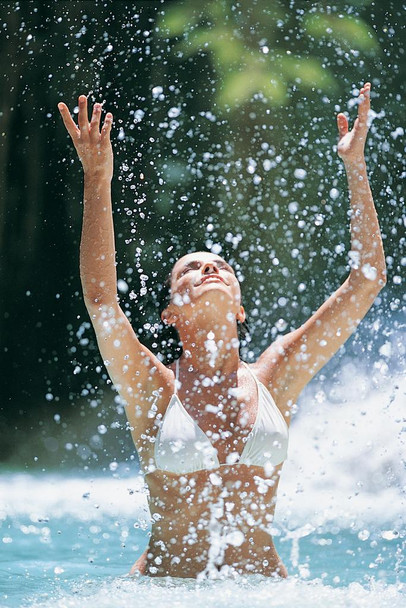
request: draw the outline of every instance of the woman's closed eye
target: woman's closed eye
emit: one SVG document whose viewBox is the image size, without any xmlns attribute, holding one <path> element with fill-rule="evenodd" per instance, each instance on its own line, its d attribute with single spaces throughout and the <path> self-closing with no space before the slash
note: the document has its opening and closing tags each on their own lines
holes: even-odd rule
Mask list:
<svg viewBox="0 0 406 608">
<path fill-rule="evenodd" d="M 195 270 L 199 268 L 199 266 L 195 264 L 188 264 L 181 270 L 177 276 L 178 278 L 181 277 L 190 271 Z"/>
<path fill-rule="evenodd" d="M 217 264 L 217 267 L 220 269 L 225 270 L 233 274 L 235 274 L 235 273 L 232 267 L 225 263 L 221 263 L 223 264 Z"/>
</svg>

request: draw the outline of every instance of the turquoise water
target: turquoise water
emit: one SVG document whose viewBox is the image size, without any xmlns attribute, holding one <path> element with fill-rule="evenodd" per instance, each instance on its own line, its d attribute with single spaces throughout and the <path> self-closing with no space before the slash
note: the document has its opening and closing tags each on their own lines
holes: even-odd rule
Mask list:
<svg viewBox="0 0 406 608">
<path fill-rule="evenodd" d="M 282 524 L 276 525 L 276 538 L 279 551 L 290 572 L 291 580 L 276 582 L 257 577 L 200 582 L 172 580 L 131 580 L 125 577 L 129 567 L 146 544 L 148 532 L 148 516 L 141 480 L 102 478 L 89 479 L 48 474 L 34 476 L 23 474 L 4 474 L 0 483 L 2 497 L 9 495 L 1 509 L 1 536 L 2 542 L 0 596 L 1 606 L 82 606 L 85 600 L 87 606 L 124 606 L 130 599 L 138 605 L 152 596 L 159 602 L 165 586 L 165 605 L 175 606 L 204 603 L 220 594 L 218 606 L 230 606 L 231 598 L 243 595 L 251 606 L 289 606 L 300 597 L 301 606 L 322 604 L 327 597 L 334 598 L 335 606 L 357 605 L 384 606 L 404 605 L 404 565 L 402 550 L 403 534 L 388 525 L 360 527 L 359 522 L 327 521 L 322 524 L 308 523 L 290 530 Z M 347 604 L 348 597 L 352 597 L 352 604 Z"/>
<path fill-rule="evenodd" d="M 405 413 L 405 381 L 370 391 L 359 374 L 352 396 L 347 387 L 345 405 L 336 388 L 329 394 L 316 393 L 297 416 L 292 426 L 289 453 L 280 485 L 275 522 L 275 542 L 290 575 L 287 580 L 273 581 L 256 576 L 198 582 L 175 579 L 130 579 L 125 575 L 148 541 L 149 518 L 143 482 L 136 471 L 122 463 L 115 472 L 98 473 L 92 478 L 82 473 L 2 473 L 0 477 L 0 607 L 124 607 L 165 602 L 165 606 L 268 607 L 366 606 L 373 608 L 405 606 L 405 495 L 406 479 L 404 463 Z"/>
</svg>

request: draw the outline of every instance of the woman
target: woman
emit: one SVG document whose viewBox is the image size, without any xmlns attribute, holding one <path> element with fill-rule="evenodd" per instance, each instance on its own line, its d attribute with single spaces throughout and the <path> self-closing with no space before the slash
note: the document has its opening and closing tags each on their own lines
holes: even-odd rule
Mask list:
<svg viewBox="0 0 406 608">
<path fill-rule="evenodd" d="M 177 261 L 171 273 L 171 301 L 162 314 L 163 322 L 174 326 L 179 334 L 183 349 L 181 358 L 167 367 L 140 342 L 118 302 L 116 286 L 115 252 L 110 187 L 113 171 L 113 157 L 110 139 L 112 115 L 108 112 L 100 131 L 101 104 L 95 104 L 89 124 L 86 96 L 79 96 L 78 128 L 63 102 L 58 107 L 84 168 L 84 215 L 80 254 L 80 269 L 85 302 L 95 330 L 100 351 L 111 378 L 124 400 L 133 438 L 150 493 L 149 500 L 153 523 L 149 546 L 130 571 L 156 576 L 196 577 L 201 574 L 213 572 L 259 573 L 267 576 L 287 577 L 287 572 L 275 549 L 271 535 L 277 488 L 281 469 L 286 456 L 291 408 L 306 385 L 354 331 L 385 283 L 385 260 L 378 222 L 368 181 L 364 155 L 371 85 L 367 82 L 360 91 L 357 119 L 351 132 L 344 113 L 337 116 L 339 136 L 338 152 L 345 164 L 351 200 L 351 247 L 353 264 L 348 278 L 305 324 L 268 347 L 252 366 L 240 361 L 236 321 L 243 322 L 245 318 L 239 283 L 231 267 L 220 257 L 208 252 L 189 253 Z"/>
</svg>

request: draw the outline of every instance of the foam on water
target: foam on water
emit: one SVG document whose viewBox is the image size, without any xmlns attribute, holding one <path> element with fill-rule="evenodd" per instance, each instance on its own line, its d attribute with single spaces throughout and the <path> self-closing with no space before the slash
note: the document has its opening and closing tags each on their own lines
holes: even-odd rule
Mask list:
<svg viewBox="0 0 406 608">
<path fill-rule="evenodd" d="M 345 527 L 355 521 L 358 525 L 390 522 L 394 525 L 403 526 L 406 513 L 405 502 L 406 480 L 405 456 L 406 430 L 406 377 L 384 382 L 383 388 L 372 387 L 369 379 L 361 373 L 354 363 L 348 363 L 342 370 L 342 388 L 335 387 L 302 401 L 298 416 L 291 426 L 289 454 L 282 474 L 278 498 L 278 514 L 292 528 L 305 524 L 322 525 L 332 520 Z"/>
<path fill-rule="evenodd" d="M 82 522 L 102 520 L 105 516 L 125 516 L 141 521 L 149 518 L 143 479 L 134 471 L 134 478 L 129 479 L 93 477 L 87 478 L 63 475 L 52 473 L 34 475 L 26 473 L 9 474 L 0 477 L 0 521 L 7 516 L 14 518 L 25 516 L 34 521 L 41 519 L 72 517 Z"/>
<path fill-rule="evenodd" d="M 324 584 L 319 580 L 306 582 L 295 578 L 276 582 L 253 576 L 249 579 L 227 580 L 198 584 L 193 581 L 182 581 L 174 579 L 150 580 L 126 580 L 118 579 L 98 585 L 88 585 L 84 583 L 76 588 L 73 594 L 68 596 L 64 595 L 47 600 L 30 603 L 31 608 L 83 608 L 84 602 L 87 608 L 128 608 L 128 606 L 159 606 L 164 601 L 165 608 L 175 608 L 192 606 L 196 608 L 205 608 L 213 606 L 217 608 L 244 608 L 287 607 L 314 608 L 329 605 L 335 608 L 370 608 L 375 607 L 405 608 L 404 586 L 372 583 L 366 588 L 357 583 L 351 583 L 347 588 L 334 588 Z"/>
</svg>

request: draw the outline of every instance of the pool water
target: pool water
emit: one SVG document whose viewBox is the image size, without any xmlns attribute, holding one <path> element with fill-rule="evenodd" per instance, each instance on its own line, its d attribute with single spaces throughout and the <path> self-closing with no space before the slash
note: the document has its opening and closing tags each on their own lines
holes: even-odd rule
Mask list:
<svg viewBox="0 0 406 608">
<path fill-rule="evenodd" d="M 204 603 L 220 594 L 218 606 L 236 605 L 234 597 L 242 596 L 253 606 L 278 605 L 287 606 L 300 597 L 301 605 L 314 605 L 332 593 L 337 605 L 365 605 L 357 602 L 367 601 L 370 606 L 384 606 L 384 598 L 390 599 L 391 606 L 404 605 L 404 589 L 403 534 L 389 525 L 360 528 L 359 522 L 327 521 L 316 526 L 314 521 L 289 530 L 282 524 L 276 525 L 276 540 L 279 552 L 291 575 L 289 580 L 276 582 L 256 577 L 200 582 L 171 579 L 151 580 L 125 578 L 129 567 L 145 546 L 148 538 L 148 512 L 141 478 L 129 479 L 68 477 L 54 474 L 33 475 L 21 474 L 4 474 L 1 479 L 1 494 L 10 506 L 7 513 L 2 508 L 2 540 L 0 596 L 1 606 L 81 606 L 86 597 L 86 606 L 124 606 L 129 600 L 150 601 L 152 593 L 159 602 L 165 586 L 165 597 L 170 605 L 176 606 L 199 602 Z M 348 593 L 353 596 L 353 604 L 340 603 L 348 600 Z"/>
<path fill-rule="evenodd" d="M 289 579 L 276 581 L 257 576 L 202 580 L 130 578 L 125 575 L 148 541 L 149 517 L 143 481 L 134 465 L 130 467 L 123 463 L 113 472 L 95 472 L 93 478 L 81 471 L 64 473 L 45 471 L 41 473 L 3 472 L 0 477 L 0 607 L 127 607 L 165 603 L 165 607 L 207 606 L 226 607 L 314 607 L 322 606 L 343 607 L 394 608 L 406 605 L 405 564 L 405 495 L 406 479 L 404 459 L 406 381 L 402 380 L 393 387 L 363 393 L 358 388 L 343 406 L 316 395 L 296 417 L 291 428 L 289 454 L 280 483 L 275 521 L 275 544 L 289 572 Z"/>
</svg>

